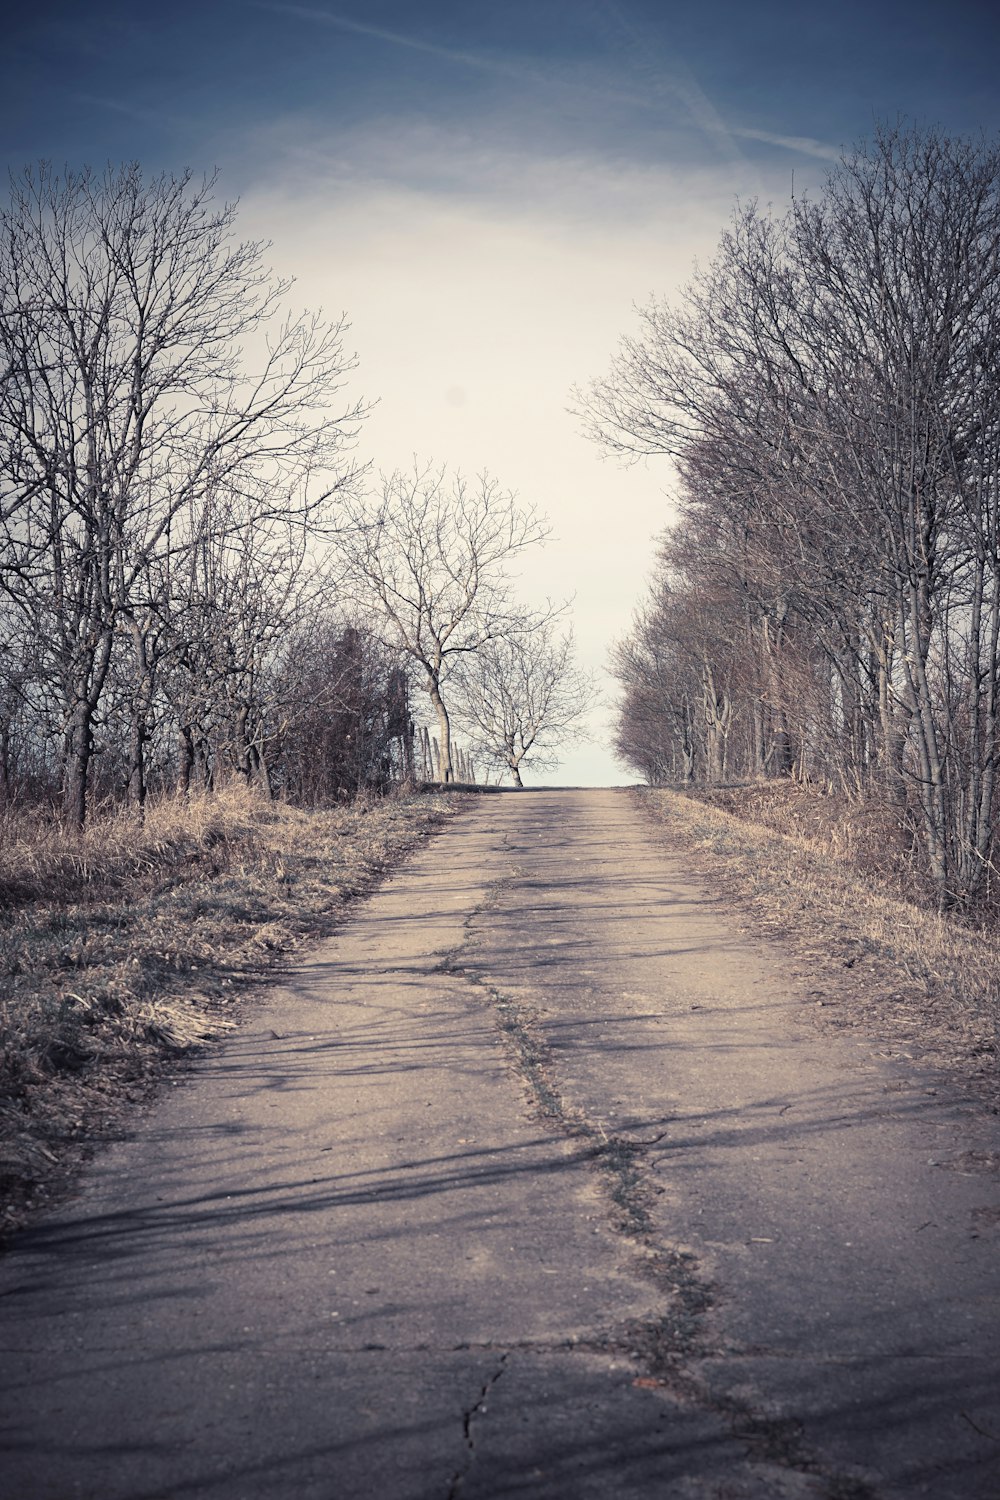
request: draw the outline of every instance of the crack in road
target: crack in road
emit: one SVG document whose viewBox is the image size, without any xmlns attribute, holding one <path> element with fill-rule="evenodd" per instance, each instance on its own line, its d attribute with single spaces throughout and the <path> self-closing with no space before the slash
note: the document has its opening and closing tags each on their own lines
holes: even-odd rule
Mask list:
<svg viewBox="0 0 1000 1500">
<path fill-rule="evenodd" d="M 488 1396 L 505 1371 L 509 1354 L 503 1353 L 496 1368 L 484 1383 L 474 1404 L 463 1412 L 463 1432 L 467 1451 L 464 1464 L 453 1475 L 445 1500 L 455 1500 L 475 1460 L 475 1441 L 473 1426 L 476 1416 L 486 1413 Z"/>
<path fill-rule="evenodd" d="M 714 1413 L 725 1421 L 733 1436 L 745 1445 L 750 1464 L 761 1460 L 823 1483 L 826 1500 L 878 1500 L 877 1492 L 864 1480 L 830 1470 L 803 1446 L 800 1425 L 792 1420 L 768 1418 L 749 1402 L 714 1395 L 685 1367 L 690 1357 L 716 1358 L 720 1351 L 706 1346 L 704 1320 L 714 1303 L 712 1287 L 699 1277 L 696 1255 L 657 1241 L 651 1209 L 653 1193 L 644 1176 L 646 1150 L 670 1135 L 664 1130 L 649 1140 L 609 1133 L 566 1102 L 555 1078 L 555 1067 L 538 1012 L 509 996 L 470 961 L 477 921 L 499 905 L 502 896 L 516 885 L 519 872 L 516 868 L 493 883 L 464 919 L 462 940 L 440 959 L 437 970 L 460 978 L 489 998 L 499 1036 L 515 1073 L 525 1086 L 535 1114 L 570 1140 L 587 1142 L 586 1155 L 602 1177 L 611 1206 L 610 1227 L 642 1248 L 634 1269 L 668 1296 L 668 1308 L 659 1318 L 642 1320 L 580 1342 L 575 1347 L 595 1353 L 624 1355 L 640 1363 L 666 1395 Z M 485 1396 L 506 1367 L 507 1355 L 464 1419 L 470 1453 L 468 1463 L 454 1478 L 447 1499 L 455 1497 L 475 1458 L 470 1423 L 485 1407 Z"/>
<path fill-rule="evenodd" d="M 670 1296 L 674 1309 L 650 1327 L 662 1351 L 664 1336 L 669 1333 L 672 1353 L 692 1352 L 696 1345 L 699 1321 L 712 1305 L 711 1288 L 696 1277 L 696 1259 L 692 1254 L 656 1242 L 651 1207 L 654 1193 L 644 1178 L 642 1164 L 646 1147 L 660 1143 L 667 1131 L 646 1142 L 607 1132 L 602 1125 L 590 1122 L 582 1111 L 569 1106 L 556 1082 L 554 1063 L 536 1011 L 509 997 L 465 958 L 475 944 L 475 922 L 498 905 L 504 893 L 515 885 L 518 873 L 516 869 L 493 883 L 464 919 L 462 940 L 439 961 L 438 970 L 461 978 L 489 997 L 500 1037 L 513 1068 L 525 1086 L 537 1116 L 555 1126 L 567 1139 L 586 1142 L 586 1155 L 601 1176 L 612 1206 L 611 1223 L 617 1232 L 639 1244 L 645 1252 L 637 1265 L 641 1274 Z"/>
</svg>

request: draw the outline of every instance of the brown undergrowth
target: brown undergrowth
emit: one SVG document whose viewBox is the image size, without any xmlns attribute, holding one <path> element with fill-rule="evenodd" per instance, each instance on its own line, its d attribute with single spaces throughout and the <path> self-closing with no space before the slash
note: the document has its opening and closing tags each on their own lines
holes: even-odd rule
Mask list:
<svg viewBox="0 0 1000 1500">
<path fill-rule="evenodd" d="M 1000 1078 L 1000 932 L 929 908 L 919 900 L 919 885 L 890 829 L 856 818 L 854 823 L 821 794 L 799 786 L 700 789 L 695 795 L 644 789 L 637 793 L 675 842 L 686 848 L 727 904 L 743 914 L 743 925 L 753 933 L 780 938 L 795 956 L 820 1024 L 866 1030 L 884 1038 L 894 1055 L 926 1060 L 956 1070 L 983 1090 L 995 1106 Z"/>
<path fill-rule="evenodd" d="M 932 901 L 931 891 L 910 839 L 905 834 L 892 810 L 875 797 L 865 801 L 850 799 L 810 784 L 780 778 L 749 783 L 686 788 L 685 795 L 725 810 L 745 822 L 762 825 L 774 832 L 789 836 L 835 864 L 847 866 L 859 873 L 867 883 L 925 906 Z"/>
<path fill-rule="evenodd" d="M 126 1104 L 144 1096 L 166 1064 L 230 1030 L 240 1001 L 252 985 L 305 941 L 332 932 L 350 900 L 368 890 L 416 842 L 459 806 L 458 800 L 414 794 L 309 813 L 232 790 L 202 800 L 166 800 L 151 807 L 142 826 L 128 815 L 96 817 L 81 838 L 22 816 L 0 824 L 0 967 L 5 975 L 0 1002 L 0 1236 L 21 1224 L 31 1208 L 59 1192 L 94 1138 L 111 1130 Z"/>
</svg>

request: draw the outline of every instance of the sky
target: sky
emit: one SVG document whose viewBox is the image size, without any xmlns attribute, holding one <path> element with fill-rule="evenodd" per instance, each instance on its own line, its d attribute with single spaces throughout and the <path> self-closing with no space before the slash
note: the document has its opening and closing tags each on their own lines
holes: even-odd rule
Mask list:
<svg viewBox="0 0 1000 1500">
<path fill-rule="evenodd" d="M 352 391 L 376 403 L 361 435 L 359 455 L 386 472 L 421 461 L 492 476 L 551 517 L 552 539 L 520 568 L 519 587 L 527 602 L 570 599 L 580 661 L 601 679 L 603 697 L 590 716 L 591 737 L 565 754 L 559 771 L 535 779 L 554 784 L 608 785 L 632 779 L 608 750 L 614 685 L 603 672 L 612 641 L 626 633 L 646 585 L 658 535 L 672 520 L 671 473 L 662 461 L 625 469 L 601 458 L 572 416 L 570 390 L 606 373 L 620 336 L 637 329 L 636 307 L 679 291 L 698 261 L 707 262 L 737 198 L 784 206 L 791 192 L 817 190 L 841 153 L 883 121 L 902 119 L 961 135 L 1000 129 L 1000 8 L 986 0 L 848 0 L 820 7 L 775 0 L 465 0 L 284 3 L 280 0 L 179 0 L 159 7 L 128 0 L 21 0 L 6 12 L 0 71 L 0 142 L 11 172 L 42 159 L 74 168 L 138 160 L 149 173 L 218 170 L 218 196 L 240 201 L 239 233 L 268 242 L 275 272 L 295 278 L 291 304 L 347 316 L 358 360 Z"/>
</svg>

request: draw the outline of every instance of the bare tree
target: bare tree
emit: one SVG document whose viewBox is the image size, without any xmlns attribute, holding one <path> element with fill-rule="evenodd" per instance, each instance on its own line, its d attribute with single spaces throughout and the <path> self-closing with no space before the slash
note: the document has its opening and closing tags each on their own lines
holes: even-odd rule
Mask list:
<svg viewBox="0 0 1000 1500">
<path fill-rule="evenodd" d="M 0 212 L 0 581 L 32 632 L 63 704 L 63 805 L 68 820 L 83 823 L 95 719 L 119 632 L 131 642 L 137 698 L 136 754 L 142 756 L 141 722 L 150 698 L 150 629 L 157 630 L 156 595 L 165 572 L 199 538 L 201 502 L 224 482 L 254 490 L 270 510 L 315 523 L 334 494 L 351 483 L 355 472 L 343 456 L 362 408 L 333 404 L 352 359 L 343 350 L 344 323 L 282 317 L 280 306 L 289 284 L 273 281 L 263 263 L 263 245 L 234 241 L 235 208 L 213 205 L 212 182 L 164 176 L 145 183 L 138 167 L 60 176 L 46 165 L 12 183 L 10 203 Z M 142 798 L 141 763 L 133 766 L 135 795 Z M 259 351 L 255 369 L 246 364 L 251 347 Z"/>
<path fill-rule="evenodd" d="M 383 476 L 381 490 L 353 508 L 352 522 L 340 541 L 348 585 L 361 609 L 375 608 L 384 618 L 387 644 L 407 655 L 415 664 L 438 723 L 441 781 L 454 780 L 449 680 L 455 666 L 499 639 L 525 630 L 527 620 L 514 604 L 507 566 L 527 548 L 543 541 L 548 534 L 547 523 L 485 473 L 471 484 L 457 474 L 449 480 L 444 469 L 414 468 L 413 473 Z"/>
<path fill-rule="evenodd" d="M 521 767 L 528 764 L 549 770 L 559 763 L 558 749 L 572 735 L 595 700 L 596 690 L 592 675 L 580 671 L 574 664 L 574 644 L 571 632 L 556 638 L 551 622 L 535 623 L 527 616 L 519 631 L 485 644 L 463 668 L 457 686 L 457 712 L 467 728 L 471 747 L 487 761 L 508 771 L 515 785 L 522 787 Z"/>
<path fill-rule="evenodd" d="M 331 587 L 328 570 L 312 552 L 312 531 L 295 515 L 274 515 L 263 496 L 222 485 L 203 506 L 198 541 L 185 554 L 184 567 L 174 571 L 167 609 L 172 645 L 163 664 L 163 691 L 170 704 L 179 736 L 180 783 L 185 789 L 198 758 L 204 771 L 220 766 L 270 797 L 272 791 L 269 762 L 273 742 L 281 736 L 282 673 L 276 668 L 288 640 L 328 597 Z"/>
</svg>

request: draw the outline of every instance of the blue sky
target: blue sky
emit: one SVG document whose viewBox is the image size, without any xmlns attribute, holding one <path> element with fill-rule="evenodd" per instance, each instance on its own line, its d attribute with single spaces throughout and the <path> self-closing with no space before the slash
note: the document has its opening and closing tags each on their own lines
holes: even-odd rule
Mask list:
<svg viewBox="0 0 1000 1500">
<path fill-rule="evenodd" d="M 150 171 L 220 168 L 219 194 L 240 199 L 243 231 L 271 241 L 275 268 L 296 278 L 295 301 L 348 314 L 359 359 L 356 392 L 379 400 L 362 439 L 363 454 L 388 469 L 418 456 L 491 472 L 552 515 L 556 536 L 522 580 L 528 596 L 575 594 L 575 625 L 584 660 L 598 668 L 611 638 L 626 630 L 649 565 L 652 538 L 670 518 L 670 474 L 662 468 L 616 469 L 585 445 L 567 411 L 569 386 L 603 373 L 619 336 L 634 326 L 634 304 L 681 286 L 696 257 L 709 257 L 735 196 L 775 202 L 819 184 L 841 148 L 869 132 L 875 120 L 904 117 L 957 134 L 1000 128 L 1000 8 L 986 3 L 845 3 L 821 8 L 783 3 L 655 3 L 651 0 L 520 0 L 504 4 L 284 3 L 280 0 L 179 0 L 158 10 L 127 0 L 41 0 L 9 7 L 0 67 L 0 140 L 11 170 L 44 156 L 60 166 L 138 158 Z M 561 777 L 584 782 L 619 780 L 598 712 L 593 742 L 566 758 Z"/>
<path fill-rule="evenodd" d="M 950 3 L 844 3 L 824 7 L 783 3 L 652 3 L 648 0 L 518 0 L 513 3 L 359 4 L 344 7 L 265 0 L 184 0 L 156 9 L 127 0 L 42 2 L 9 6 L 0 108 L 5 155 L 12 162 L 44 156 L 101 159 L 131 152 L 145 162 L 177 167 L 208 151 L 238 174 L 251 170 L 240 143 L 265 118 L 310 116 L 347 129 L 371 120 L 418 118 L 456 129 L 485 124 L 512 143 L 544 132 L 548 142 L 650 160 L 670 149 L 703 161 L 727 156 L 726 130 L 749 157 L 759 156 L 768 136 L 839 146 L 868 129 L 873 115 L 928 117 L 957 132 L 996 127 L 1000 104 L 996 82 L 1000 12 L 985 0 Z"/>
</svg>

